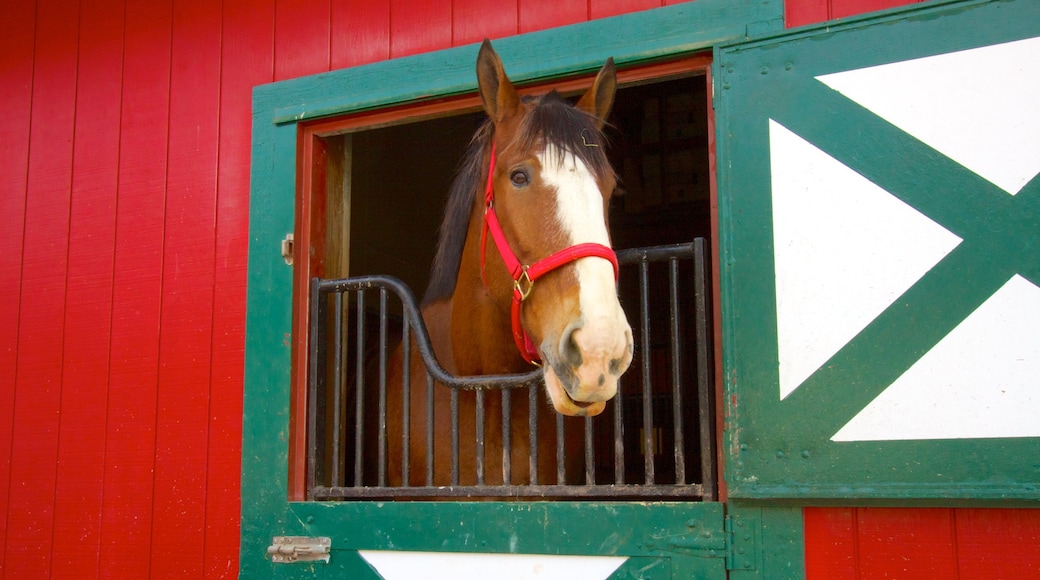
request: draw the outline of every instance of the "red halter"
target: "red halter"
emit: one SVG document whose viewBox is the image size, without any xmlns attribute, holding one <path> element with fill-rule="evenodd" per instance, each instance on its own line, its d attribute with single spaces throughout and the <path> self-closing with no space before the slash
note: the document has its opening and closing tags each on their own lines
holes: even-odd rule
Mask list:
<svg viewBox="0 0 1040 580">
<path fill-rule="evenodd" d="M 541 361 L 537 348 L 521 324 L 521 307 L 533 288 L 535 281 L 551 271 L 585 257 L 599 257 L 607 260 L 612 264 L 616 281 L 618 274 L 618 264 L 615 252 L 611 248 L 601 244 L 591 243 L 582 243 L 561 250 L 531 265 L 524 265 L 518 260 L 507 241 L 494 209 L 493 175 L 496 163 L 496 149 L 494 141 L 491 151 L 485 199 L 484 225 L 481 240 L 481 275 L 486 287 L 485 266 L 485 256 L 487 233 L 491 233 L 500 254 L 514 282 L 511 313 L 513 338 L 522 357 L 531 364 L 539 365 Z"/>
</svg>

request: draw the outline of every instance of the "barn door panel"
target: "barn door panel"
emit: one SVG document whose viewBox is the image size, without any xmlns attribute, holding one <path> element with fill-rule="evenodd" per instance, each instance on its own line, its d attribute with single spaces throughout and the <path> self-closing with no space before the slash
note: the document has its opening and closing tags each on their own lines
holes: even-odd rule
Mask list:
<svg viewBox="0 0 1040 580">
<path fill-rule="evenodd" d="M 369 502 L 361 503 L 301 503 L 291 506 L 296 520 L 304 523 L 307 535 L 329 538 L 332 550 L 328 564 L 317 564 L 326 578 L 376 579 L 417 578 L 479 578 L 542 577 L 549 578 L 580 577 L 610 579 L 632 578 L 665 579 L 694 576 L 700 578 L 726 578 L 731 534 L 725 530 L 723 504 L 715 503 L 475 502 Z M 308 567 L 300 564 L 271 564 L 275 567 Z"/>
<path fill-rule="evenodd" d="M 719 171 L 726 421 L 727 483 L 731 498 L 948 498 L 1037 499 L 1040 495 L 1040 247 L 1040 4 L 1028 0 L 944 2 L 719 49 L 715 65 Z"/>
</svg>

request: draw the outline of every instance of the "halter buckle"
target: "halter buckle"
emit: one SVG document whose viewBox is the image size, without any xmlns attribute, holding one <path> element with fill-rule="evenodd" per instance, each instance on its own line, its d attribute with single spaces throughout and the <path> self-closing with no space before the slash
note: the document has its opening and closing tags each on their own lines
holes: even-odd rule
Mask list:
<svg viewBox="0 0 1040 580">
<path fill-rule="evenodd" d="M 519 296 L 519 301 L 522 302 L 526 300 L 533 288 L 534 281 L 530 277 L 528 271 L 528 266 L 523 266 L 522 272 L 514 282 L 514 290 L 517 296 Z"/>
</svg>

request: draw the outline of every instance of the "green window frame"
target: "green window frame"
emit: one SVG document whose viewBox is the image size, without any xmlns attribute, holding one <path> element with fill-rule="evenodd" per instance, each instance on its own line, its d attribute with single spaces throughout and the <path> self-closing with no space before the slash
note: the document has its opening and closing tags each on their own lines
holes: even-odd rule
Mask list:
<svg viewBox="0 0 1040 580">
<path fill-rule="evenodd" d="M 434 544 L 423 526 L 436 526 L 426 514 L 430 508 L 417 503 L 321 502 L 291 501 L 288 485 L 290 417 L 293 271 L 283 260 L 279 243 L 294 230 L 301 124 L 330 116 L 357 113 L 463 95 L 476 91 L 473 67 L 477 46 L 471 45 L 261 86 L 254 89 L 245 386 L 243 434 L 241 576 L 293 575 L 264 557 L 274 535 L 331 536 L 334 554 L 345 550 L 340 569 L 364 569 L 356 550 L 386 548 L 389 543 L 399 549 L 510 552 L 509 535 L 491 534 L 485 544 L 471 545 L 460 535 L 444 545 Z M 619 66 L 655 62 L 713 48 L 720 43 L 782 28 L 782 0 L 699 0 L 692 2 L 498 40 L 495 48 L 509 64 L 510 77 L 521 84 L 592 72 L 611 55 Z M 690 523 L 700 518 L 721 531 L 721 504 L 641 505 L 582 504 L 583 518 L 627 510 L 635 520 L 652 522 L 615 550 L 636 558 L 652 556 L 653 546 L 640 540 L 654 535 L 687 534 Z M 567 518 L 568 504 L 542 504 L 538 510 L 520 510 L 496 502 L 452 506 L 444 501 L 436 506 L 446 527 L 460 511 L 478 523 L 506 512 L 513 525 L 535 529 L 544 518 Z M 563 545 L 526 547 L 530 550 L 594 553 L 597 545 L 586 526 L 586 532 L 571 534 Z M 364 531 L 364 523 L 377 519 L 402 528 L 401 536 L 391 537 Z M 695 557 L 677 557 L 698 569 L 701 564 L 714 570 L 719 564 Z"/>
</svg>

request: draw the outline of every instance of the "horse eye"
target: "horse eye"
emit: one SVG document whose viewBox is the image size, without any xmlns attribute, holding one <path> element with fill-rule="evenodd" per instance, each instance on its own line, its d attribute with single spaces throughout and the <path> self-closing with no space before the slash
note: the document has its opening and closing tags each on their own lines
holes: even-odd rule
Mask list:
<svg viewBox="0 0 1040 580">
<path fill-rule="evenodd" d="M 529 176 L 525 170 L 518 169 L 513 171 L 510 175 L 510 179 L 512 183 L 515 187 L 526 187 L 530 182 Z"/>
</svg>

